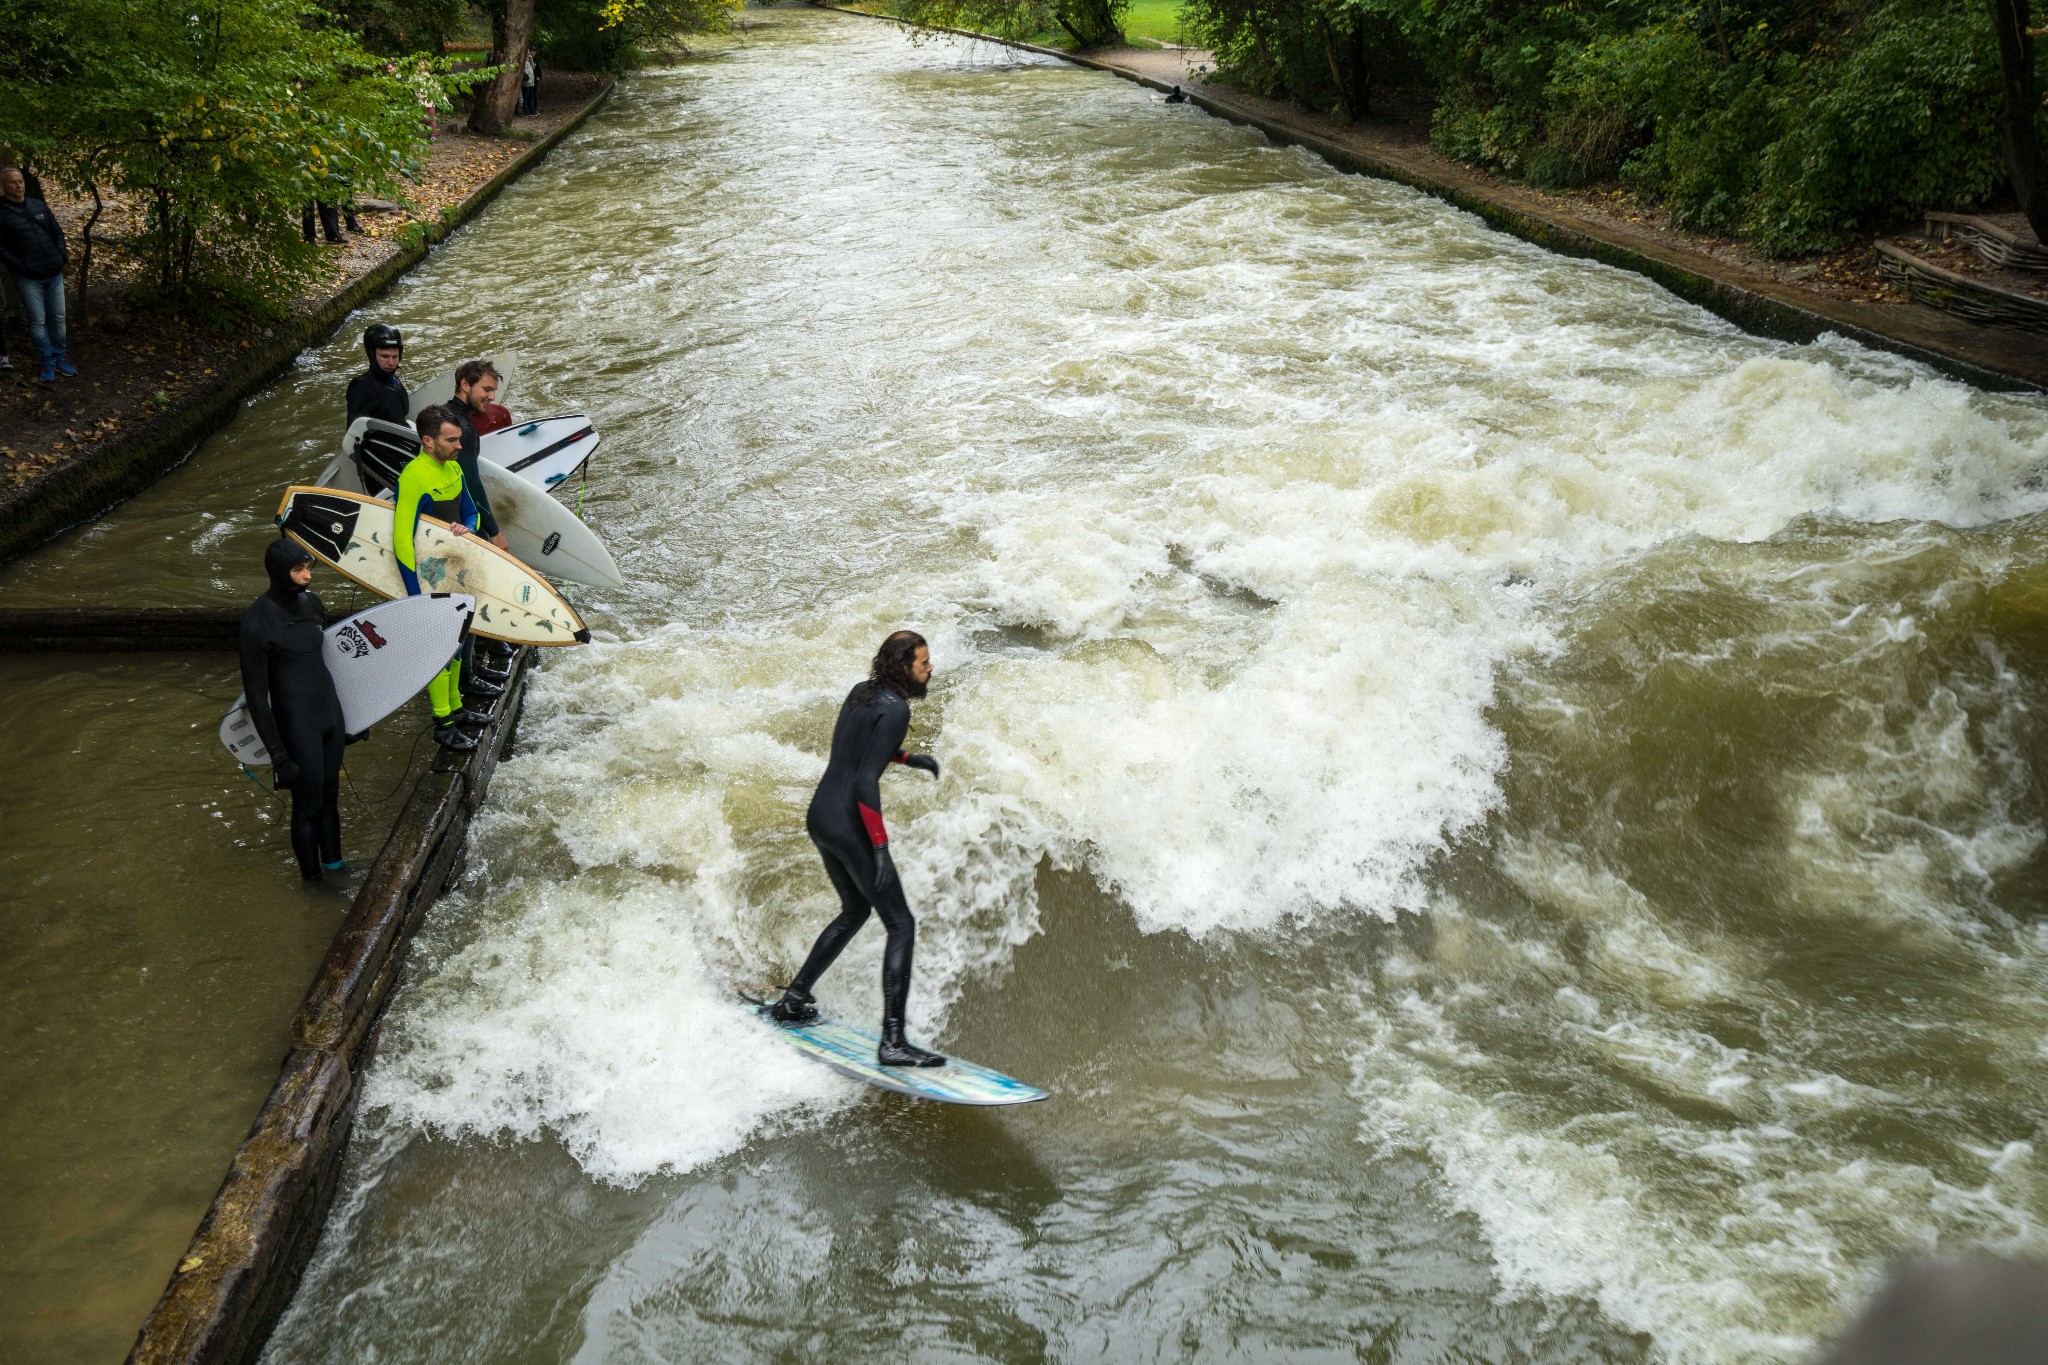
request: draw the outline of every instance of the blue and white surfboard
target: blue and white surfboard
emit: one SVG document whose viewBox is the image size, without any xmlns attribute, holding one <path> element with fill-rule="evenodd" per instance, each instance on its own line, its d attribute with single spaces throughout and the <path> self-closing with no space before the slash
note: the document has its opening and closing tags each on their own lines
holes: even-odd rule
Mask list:
<svg viewBox="0 0 2048 1365">
<path fill-rule="evenodd" d="M 767 1002 L 756 993 L 741 991 L 740 996 L 775 1032 L 807 1057 L 864 1084 L 925 1100 L 969 1106 L 1007 1106 L 1049 1099 L 1049 1093 L 991 1069 L 950 1056 L 943 1067 L 885 1067 L 876 1062 L 877 1034 L 823 1017 L 803 1025 L 781 1024 L 767 1014 Z"/>
</svg>

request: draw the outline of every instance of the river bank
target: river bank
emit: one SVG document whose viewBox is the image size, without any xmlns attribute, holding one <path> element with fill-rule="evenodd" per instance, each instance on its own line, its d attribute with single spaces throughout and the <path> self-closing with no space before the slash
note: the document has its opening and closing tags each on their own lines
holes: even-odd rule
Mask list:
<svg viewBox="0 0 2048 1365">
<path fill-rule="evenodd" d="M 1351 125 L 1207 79 L 1208 55 L 1200 50 L 1129 47 L 1075 52 L 1030 44 L 1011 44 L 1125 76 L 1164 91 L 1178 84 L 1195 102 L 1220 116 L 1259 127 L 1280 140 L 1309 146 L 1340 167 L 1406 183 L 1478 214 L 1491 225 L 1562 253 L 1585 256 L 1645 274 L 1678 294 L 1762 335 L 1807 341 L 1831 331 L 1926 362 L 1977 385 L 2048 390 L 2048 339 L 2011 328 L 1982 325 L 1915 302 L 1878 272 L 1876 253 L 1867 244 L 1813 260 L 1773 261 L 1741 242 L 1676 229 L 1662 212 L 1625 196 L 1540 191 L 1442 157 L 1429 144 L 1427 110 L 1397 109 Z M 902 22 L 869 10 L 820 3 L 825 8 Z"/>
<path fill-rule="evenodd" d="M 543 85 L 539 114 L 514 119 L 504 137 L 484 138 L 469 133 L 459 118 L 442 116 L 411 203 L 363 215 L 365 232 L 335 249 L 327 277 L 298 301 L 286 319 L 252 336 L 221 336 L 133 305 L 120 290 L 121 271 L 101 248 L 86 322 L 74 326 L 71 353 L 82 374 L 48 386 L 35 383 L 22 363 L 0 377 L 0 563 L 131 495 L 190 454 L 202 437 L 233 418 L 242 399 L 282 373 L 299 351 L 331 330 L 346 314 L 386 287 L 539 160 L 603 101 L 613 88 L 610 76 L 555 72 Z M 74 237 L 85 206 L 72 201 L 59 209 Z M 115 203 L 111 220 L 119 230 L 124 207 Z"/>
</svg>

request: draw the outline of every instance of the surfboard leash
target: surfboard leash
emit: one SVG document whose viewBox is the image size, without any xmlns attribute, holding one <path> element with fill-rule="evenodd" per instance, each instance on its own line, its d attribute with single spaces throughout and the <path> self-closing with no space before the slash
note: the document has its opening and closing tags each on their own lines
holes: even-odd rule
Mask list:
<svg viewBox="0 0 2048 1365">
<path fill-rule="evenodd" d="M 387 792 L 374 803 L 366 802 L 355 786 L 345 760 L 342 765 L 341 772 L 353 800 L 366 811 L 387 803 L 396 793 L 411 772 L 415 762 L 419 745 L 431 730 L 430 725 L 418 731 L 397 780 Z"/>
</svg>

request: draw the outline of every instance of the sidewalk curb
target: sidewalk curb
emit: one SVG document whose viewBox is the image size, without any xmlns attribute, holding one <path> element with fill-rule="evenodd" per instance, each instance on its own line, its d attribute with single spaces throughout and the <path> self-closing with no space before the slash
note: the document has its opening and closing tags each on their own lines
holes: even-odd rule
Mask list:
<svg viewBox="0 0 2048 1365">
<path fill-rule="evenodd" d="M 562 140 L 607 101 L 617 84 L 613 79 L 560 127 L 535 143 L 467 197 L 426 224 L 426 235 L 302 314 L 292 318 L 216 384 L 184 405 L 105 442 L 78 452 L 57 467 L 0 496 L 0 564 L 13 559 L 75 525 L 88 521 L 142 490 L 190 457 L 206 437 L 232 422 L 244 400 L 286 372 L 303 350 L 327 337 L 349 314 L 389 286 L 486 206 L 509 184 L 535 166 Z"/>
</svg>

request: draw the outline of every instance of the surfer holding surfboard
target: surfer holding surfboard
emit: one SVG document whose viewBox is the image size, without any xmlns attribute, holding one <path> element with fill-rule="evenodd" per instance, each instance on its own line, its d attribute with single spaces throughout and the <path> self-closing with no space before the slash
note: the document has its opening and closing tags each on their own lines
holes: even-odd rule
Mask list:
<svg viewBox="0 0 2048 1365">
<path fill-rule="evenodd" d="M 367 370 L 350 381 L 346 391 L 346 421 L 350 426 L 365 416 L 402 425 L 406 422 L 410 403 L 408 392 L 397 376 L 403 353 L 403 336 L 396 327 L 383 323 L 373 323 L 364 332 L 363 343 L 369 364 Z"/>
<path fill-rule="evenodd" d="M 480 513 L 458 462 L 463 439 L 456 418 L 443 407 L 428 407 L 419 414 L 416 425 L 423 448 L 400 472 L 395 503 L 393 549 L 407 595 L 421 594 L 416 536 L 422 512 L 447 520 L 451 532 L 458 536 L 473 533 Z M 462 728 L 487 724 L 489 716 L 466 706 L 461 677 L 462 658 L 460 650 L 428 685 L 429 698 L 436 721 L 434 739 L 443 748 L 459 752 L 474 751 L 477 741 Z M 494 684 L 471 682 L 470 691 L 482 695 L 498 691 Z"/>
<path fill-rule="evenodd" d="M 821 932 L 801 970 L 768 1012 L 778 1023 L 799 1024 L 819 1018 L 811 989 L 873 912 L 880 915 L 887 934 L 882 971 L 883 1017 L 876 1059 L 882 1066 L 933 1067 L 946 1065 L 946 1058 L 908 1043 L 903 1030 L 913 964 L 915 926 L 894 867 L 881 811 L 880 776 L 892 762 L 940 775 L 936 758 L 902 750 L 911 715 L 909 702 L 925 697 L 932 672 L 928 643 L 914 631 L 900 630 L 886 637 L 872 661 L 870 677 L 854 687 L 845 699 L 835 726 L 828 765 L 808 809 L 807 828 L 841 901 L 841 913 Z"/>
<path fill-rule="evenodd" d="M 263 563 L 271 586 L 247 608 L 239 629 L 239 650 L 246 709 L 273 761 L 275 788 L 291 792 L 290 841 L 304 882 L 321 883 L 324 873 L 346 873 L 340 842 L 339 789 L 345 736 L 340 702 L 324 656 L 324 606 L 310 589 L 313 556 L 293 541 L 280 539 L 267 546 Z"/>
</svg>

